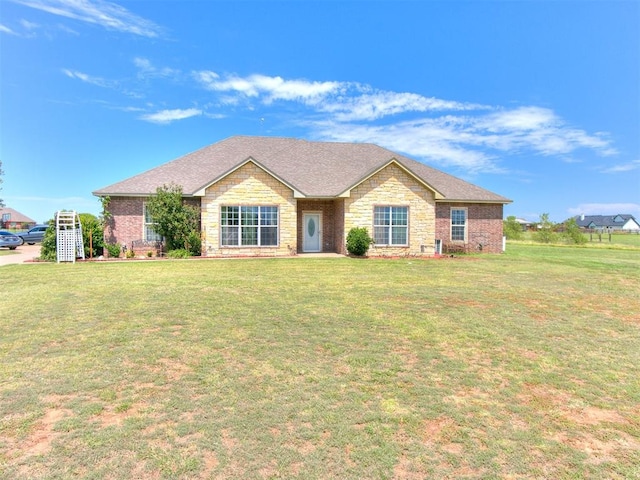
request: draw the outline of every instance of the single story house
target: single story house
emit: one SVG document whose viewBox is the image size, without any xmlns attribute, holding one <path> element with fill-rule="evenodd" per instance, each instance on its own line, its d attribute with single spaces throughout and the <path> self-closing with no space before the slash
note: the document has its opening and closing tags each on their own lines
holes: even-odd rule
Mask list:
<svg viewBox="0 0 640 480">
<path fill-rule="evenodd" d="M 16 230 L 26 230 L 36 225 L 36 221 L 19 212 L 14 209 L 6 207 L 0 207 L 0 228 Z"/>
<path fill-rule="evenodd" d="M 109 186 L 93 191 L 94 196 L 109 197 L 108 209 L 110 217 L 105 229 L 105 241 L 135 248 L 139 245 L 159 240 L 153 229 L 153 219 L 147 214 L 145 203 L 161 186 L 175 184 L 182 186 L 184 201 L 200 209 L 202 256 L 282 256 L 316 252 L 346 253 L 346 236 L 352 227 L 366 227 L 375 242 L 369 250 L 368 256 L 433 256 L 441 246 L 445 252 L 454 249 L 500 253 L 503 247 L 503 207 L 509 199 L 374 144 L 307 141 L 293 138 L 234 136 Z"/>
<path fill-rule="evenodd" d="M 619 231 L 640 231 L 640 225 L 633 215 L 627 214 L 618 214 L 616 215 L 583 215 L 574 217 L 578 226 L 582 228 L 594 230 Z"/>
</svg>

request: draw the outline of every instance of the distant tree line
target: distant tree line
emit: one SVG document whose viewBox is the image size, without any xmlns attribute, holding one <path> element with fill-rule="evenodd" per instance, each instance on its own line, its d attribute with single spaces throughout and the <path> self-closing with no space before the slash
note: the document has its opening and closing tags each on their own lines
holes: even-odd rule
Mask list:
<svg viewBox="0 0 640 480">
<path fill-rule="evenodd" d="M 532 232 L 531 239 L 536 242 L 549 244 L 554 243 L 561 243 L 581 245 L 587 243 L 588 239 L 584 234 L 573 217 L 568 219 L 561 223 L 555 223 L 550 220 L 548 212 L 540 215 L 539 222 L 532 224 Z M 517 221 L 515 216 L 510 216 L 503 222 L 503 230 L 505 237 L 509 240 L 523 240 L 525 237 L 525 233 L 521 224 Z"/>
</svg>

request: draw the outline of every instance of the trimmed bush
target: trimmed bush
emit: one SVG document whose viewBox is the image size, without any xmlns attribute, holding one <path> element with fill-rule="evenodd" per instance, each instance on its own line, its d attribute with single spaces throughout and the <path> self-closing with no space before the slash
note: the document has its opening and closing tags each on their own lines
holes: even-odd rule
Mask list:
<svg viewBox="0 0 640 480">
<path fill-rule="evenodd" d="M 367 229 L 363 227 L 354 227 L 348 233 L 346 241 L 347 251 L 351 254 L 357 256 L 364 256 L 372 243 L 373 245 L 373 239 L 369 235 Z"/>
<path fill-rule="evenodd" d="M 106 247 L 109 257 L 116 258 L 120 256 L 121 247 L 119 244 L 115 244 L 111 243 L 113 244 L 107 244 Z"/>
<path fill-rule="evenodd" d="M 168 252 L 167 255 L 169 258 L 178 259 L 183 259 L 190 258 L 191 256 L 190 252 L 188 250 L 184 249 L 175 249 Z"/>
</svg>

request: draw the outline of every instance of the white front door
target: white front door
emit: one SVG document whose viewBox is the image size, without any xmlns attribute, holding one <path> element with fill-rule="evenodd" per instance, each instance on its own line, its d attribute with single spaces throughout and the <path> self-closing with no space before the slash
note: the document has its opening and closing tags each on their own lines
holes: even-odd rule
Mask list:
<svg viewBox="0 0 640 480">
<path fill-rule="evenodd" d="M 303 252 L 321 252 L 321 224 L 320 226 L 321 216 L 319 213 L 303 213 Z"/>
</svg>

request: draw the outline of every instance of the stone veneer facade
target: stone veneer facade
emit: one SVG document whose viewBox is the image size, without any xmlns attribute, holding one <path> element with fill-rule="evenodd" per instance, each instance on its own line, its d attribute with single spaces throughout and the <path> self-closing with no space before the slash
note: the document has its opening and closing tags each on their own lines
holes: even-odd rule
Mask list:
<svg viewBox="0 0 640 480">
<path fill-rule="evenodd" d="M 206 189 L 205 195 L 201 201 L 202 240 L 203 244 L 202 256 L 280 256 L 296 254 L 298 249 L 296 231 L 297 225 L 296 200 L 291 189 L 253 163 L 249 162 Z M 279 242 L 277 246 L 269 247 L 249 247 L 245 246 L 231 247 L 222 247 L 220 240 L 220 206 L 278 206 L 278 220 Z"/>
<path fill-rule="evenodd" d="M 433 191 L 428 189 L 413 177 L 395 164 L 391 164 L 352 189 L 350 197 L 345 199 L 345 208 L 344 231 L 348 232 L 352 227 L 366 227 L 371 236 L 373 232 L 373 214 L 375 206 L 407 206 L 409 213 L 409 246 L 380 246 L 372 245 L 366 255 L 371 256 L 404 256 L 433 255 L 435 247 L 435 196 Z"/>
<path fill-rule="evenodd" d="M 434 193 L 397 165 L 392 163 L 352 189 L 349 197 L 332 199 L 296 199 L 290 188 L 250 161 L 207 189 L 203 197 L 185 199 L 188 203 L 201 209 L 202 256 L 285 256 L 303 253 L 303 213 L 318 212 L 322 217 L 322 252 L 334 252 L 346 254 L 346 234 L 352 227 L 364 227 L 373 235 L 373 214 L 375 206 L 406 206 L 409 210 L 409 245 L 405 247 L 374 245 L 368 251 L 369 256 L 427 256 L 435 254 L 435 239 L 441 239 L 444 247 L 456 248 L 469 252 L 502 253 L 503 223 L 503 204 L 491 204 L 440 202 L 436 203 Z M 279 244 L 273 247 L 222 247 L 220 243 L 220 208 L 224 205 L 244 205 L 279 206 Z M 108 207 L 111 216 L 105 229 L 105 242 L 125 244 L 129 248 L 144 238 L 144 197 L 113 197 Z M 463 242 L 451 242 L 451 208 L 465 208 L 467 212 L 467 239 Z"/>
</svg>

